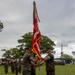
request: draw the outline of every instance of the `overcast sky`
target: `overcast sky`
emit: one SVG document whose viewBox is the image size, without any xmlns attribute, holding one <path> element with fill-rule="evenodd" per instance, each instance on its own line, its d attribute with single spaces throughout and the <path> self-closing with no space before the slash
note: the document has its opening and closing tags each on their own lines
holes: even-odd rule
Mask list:
<svg viewBox="0 0 75 75">
<path fill-rule="evenodd" d="M 47 36 L 57 43 L 57 46 L 60 46 L 61 42 L 62 42 L 64 46 L 69 47 L 72 49 L 75 47 L 75 0 L 35 0 L 36 2 L 38 13 L 39 17 L 41 22 L 39 23 L 39 27 L 42 34 L 42 35 L 46 35 Z M 5 47 L 13 47 L 17 45 L 18 44 L 17 40 L 21 38 L 21 36 L 25 34 L 25 33 L 32 32 L 33 30 L 33 0 L 0 0 L 0 19 L 2 23 L 3 21 L 4 28 L 0 34 L 0 49 L 4 48 Z"/>
</svg>

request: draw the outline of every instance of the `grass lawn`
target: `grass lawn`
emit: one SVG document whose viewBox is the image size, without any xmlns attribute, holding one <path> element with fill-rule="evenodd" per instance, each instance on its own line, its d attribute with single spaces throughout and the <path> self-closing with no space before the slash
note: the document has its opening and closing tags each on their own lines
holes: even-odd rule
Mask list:
<svg viewBox="0 0 75 75">
<path fill-rule="evenodd" d="M 75 65 L 71 64 L 67 64 L 63 66 L 62 65 L 60 66 L 61 65 L 56 65 L 55 68 L 55 75 L 75 75 Z M 45 66 L 44 65 L 39 68 L 37 68 L 36 73 L 36 75 L 46 75 Z M 3 66 L 0 66 L 0 75 L 6 75 L 4 72 L 4 70 Z M 9 73 L 7 75 L 14 75 L 16 74 L 12 74 L 10 68 L 9 69 Z M 18 74 L 21 75 L 23 74 Z"/>
</svg>

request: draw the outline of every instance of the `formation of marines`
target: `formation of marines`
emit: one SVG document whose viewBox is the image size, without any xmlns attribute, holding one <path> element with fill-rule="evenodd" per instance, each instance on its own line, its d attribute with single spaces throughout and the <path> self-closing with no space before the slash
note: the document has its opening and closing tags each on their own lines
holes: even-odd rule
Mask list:
<svg viewBox="0 0 75 75">
<path fill-rule="evenodd" d="M 5 59 L 4 68 L 5 73 L 7 74 L 8 72 L 8 66 L 12 67 L 11 68 L 11 72 L 16 75 L 19 75 L 17 74 L 22 73 L 22 75 L 36 75 L 36 67 L 38 67 L 38 66 L 43 64 L 44 62 L 46 65 L 46 75 L 55 75 L 55 70 L 54 57 L 51 53 L 51 51 L 48 47 L 45 52 L 47 53 L 47 56 L 44 58 L 41 57 L 41 62 L 38 64 L 34 54 L 32 53 L 31 52 L 29 48 L 25 48 L 25 51 L 22 62 L 20 59 L 18 59 L 12 60 L 14 59 L 9 60 Z"/>
<path fill-rule="evenodd" d="M 18 75 L 18 73 L 21 73 L 21 61 L 20 63 L 19 59 L 14 59 L 16 60 L 10 59 L 11 60 L 5 59 L 4 64 L 3 62 L 4 66 L 4 71 L 7 75 L 9 68 L 10 65 L 11 71 L 12 73 L 16 75 Z"/>
</svg>

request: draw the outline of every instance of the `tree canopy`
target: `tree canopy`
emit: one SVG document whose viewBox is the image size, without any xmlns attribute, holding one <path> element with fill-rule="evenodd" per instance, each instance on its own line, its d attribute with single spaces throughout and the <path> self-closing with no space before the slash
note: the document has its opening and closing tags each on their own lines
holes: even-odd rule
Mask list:
<svg viewBox="0 0 75 75">
<path fill-rule="evenodd" d="M 0 20 L 0 33 L 4 27 L 3 28 L 3 24 Z"/>
<path fill-rule="evenodd" d="M 72 56 L 71 56 L 67 54 L 63 54 L 62 57 L 59 58 L 67 60 L 72 59 Z"/>
<path fill-rule="evenodd" d="M 3 55 L 5 57 L 10 57 L 15 58 L 19 57 L 17 58 L 22 58 L 22 57 L 24 53 L 24 48 L 29 47 L 31 50 L 32 48 L 32 32 L 29 32 L 27 33 L 20 37 L 22 38 L 17 40 L 19 44 L 16 48 L 12 48 L 12 49 L 6 51 Z M 40 41 L 40 47 L 41 53 L 42 53 L 46 52 L 44 51 L 46 48 L 50 48 L 52 50 L 55 48 L 52 46 L 55 46 L 54 42 L 49 38 L 46 36 L 42 35 Z"/>
<path fill-rule="evenodd" d="M 41 52 L 45 52 L 43 51 L 47 48 L 50 48 L 52 50 L 55 48 L 52 46 L 55 46 L 54 41 L 53 41 L 49 38 L 46 36 L 42 35 L 41 39 L 40 40 L 40 48 Z M 32 49 L 32 32 L 27 32 L 29 33 L 24 34 L 21 39 L 17 40 L 19 41 L 17 42 L 21 44 L 21 47 L 30 47 L 28 48 Z"/>
</svg>

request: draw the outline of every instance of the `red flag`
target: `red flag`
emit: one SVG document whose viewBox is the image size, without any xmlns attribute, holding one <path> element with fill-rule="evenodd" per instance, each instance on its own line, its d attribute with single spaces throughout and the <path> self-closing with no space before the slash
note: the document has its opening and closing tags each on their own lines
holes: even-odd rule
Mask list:
<svg viewBox="0 0 75 75">
<path fill-rule="evenodd" d="M 38 15 L 36 7 L 36 4 L 34 0 L 33 5 L 33 27 L 34 25 L 33 30 L 32 43 L 32 51 L 36 54 L 37 54 L 39 61 L 40 59 L 40 55 L 41 57 L 40 52 L 40 39 L 41 35 L 38 25 L 38 21 L 40 21 Z"/>
</svg>

